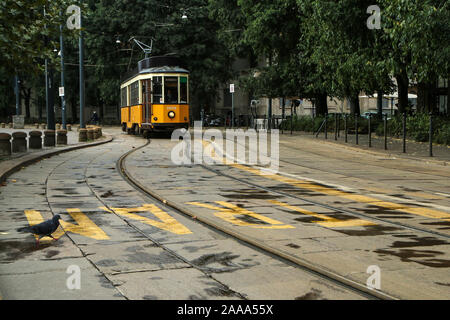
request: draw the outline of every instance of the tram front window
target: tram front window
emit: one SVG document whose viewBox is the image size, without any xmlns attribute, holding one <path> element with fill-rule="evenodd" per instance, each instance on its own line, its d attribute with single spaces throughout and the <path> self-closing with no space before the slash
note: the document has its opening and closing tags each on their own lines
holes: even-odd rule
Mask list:
<svg viewBox="0 0 450 320">
<path fill-rule="evenodd" d="M 165 77 L 164 80 L 164 87 L 165 103 L 174 104 L 178 103 L 178 77 Z"/>
</svg>

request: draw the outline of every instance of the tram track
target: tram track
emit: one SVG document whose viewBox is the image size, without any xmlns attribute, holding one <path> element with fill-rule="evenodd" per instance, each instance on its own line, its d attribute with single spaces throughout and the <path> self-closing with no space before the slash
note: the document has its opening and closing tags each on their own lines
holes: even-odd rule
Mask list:
<svg viewBox="0 0 450 320">
<path fill-rule="evenodd" d="M 374 289 L 338 274 L 328 269 L 302 259 L 282 250 L 273 247 L 260 240 L 249 236 L 243 233 L 218 224 L 213 220 L 206 217 L 198 216 L 190 210 L 172 201 L 166 199 L 161 195 L 151 190 L 134 178 L 127 170 L 125 164 L 125 160 L 134 153 L 148 146 L 151 142 L 151 139 L 147 144 L 126 153 L 117 161 L 116 168 L 122 178 L 136 190 L 155 201 L 170 208 L 180 215 L 186 216 L 211 229 L 239 241 L 250 247 L 270 255 L 285 263 L 292 265 L 327 281 L 354 292 L 369 299 L 384 300 L 397 300 L 398 298 L 382 291 Z M 204 167 L 205 169 L 214 171 L 213 169 Z"/>
<path fill-rule="evenodd" d="M 214 169 L 208 166 L 200 165 L 205 169 L 209 171 L 217 174 L 234 180 L 252 187 L 257 188 L 264 191 L 277 194 L 281 196 L 287 197 L 305 202 L 309 204 L 317 206 L 326 209 L 335 211 L 340 213 L 347 214 L 359 218 L 363 218 L 388 224 L 397 227 L 399 227 L 418 232 L 425 233 L 435 236 L 441 237 L 446 239 L 450 239 L 450 235 L 444 234 L 436 231 L 420 228 L 413 226 L 376 217 L 362 213 L 353 210 L 349 210 L 326 204 L 315 201 L 302 197 L 285 192 L 271 189 L 243 179 L 224 173 L 219 170 Z"/>
</svg>

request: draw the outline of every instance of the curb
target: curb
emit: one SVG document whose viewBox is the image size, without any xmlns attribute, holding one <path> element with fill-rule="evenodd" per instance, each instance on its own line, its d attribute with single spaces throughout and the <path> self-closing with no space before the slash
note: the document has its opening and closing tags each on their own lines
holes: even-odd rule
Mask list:
<svg viewBox="0 0 450 320">
<path fill-rule="evenodd" d="M 105 140 L 84 144 L 79 144 L 72 146 L 68 147 L 60 148 L 56 150 L 45 151 L 29 154 L 19 158 L 4 161 L 0 162 L 0 167 L 7 167 L 5 168 L 0 168 L 0 183 L 5 182 L 8 176 L 18 171 L 23 167 L 30 165 L 45 158 L 49 158 L 56 155 L 63 153 L 77 150 L 100 145 L 108 143 L 114 140 L 113 136 L 105 135 L 103 136 L 107 136 Z"/>
</svg>

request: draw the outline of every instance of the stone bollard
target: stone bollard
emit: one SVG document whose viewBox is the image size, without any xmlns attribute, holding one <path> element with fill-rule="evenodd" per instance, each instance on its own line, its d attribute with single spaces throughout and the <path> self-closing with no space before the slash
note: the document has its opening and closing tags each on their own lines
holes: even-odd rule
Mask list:
<svg viewBox="0 0 450 320">
<path fill-rule="evenodd" d="M 8 125 L 10 129 L 11 128 L 12 130 L 13 126 L 13 123 L 9 123 Z"/>
<path fill-rule="evenodd" d="M 99 128 L 94 128 L 94 139 L 96 139 L 100 138 L 100 135 Z"/>
<path fill-rule="evenodd" d="M 72 125 L 68 124 L 65 126 L 67 127 L 67 131 L 72 131 Z"/>
<path fill-rule="evenodd" d="M 102 137 L 103 136 L 102 132 L 102 128 L 101 127 L 97 128 L 99 129 L 99 136 Z"/>
<path fill-rule="evenodd" d="M 11 145 L 10 138 L 11 140 L 11 135 L 7 133 L 0 133 L 0 156 L 7 155 L 11 155 Z"/>
<path fill-rule="evenodd" d="M 55 145 L 55 131 L 53 130 L 45 130 L 44 133 L 44 146 L 47 147 L 54 147 Z"/>
<path fill-rule="evenodd" d="M 6 126 L 6 124 L 5 123 L 1 123 L 1 128 L 5 128 Z"/>
<path fill-rule="evenodd" d="M 61 128 L 61 126 L 58 122 L 56 125 L 56 130 L 60 130 Z"/>
<path fill-rule="evenodd" d="M 79 132 L 79 142 L 86 142 L 87 140 L 87 129 L 80 129 Z"/>
<path fill-rule="evenodd" d="M 27 139 L 27 134 L 24 132 L 15 132 L 11 134 L 13 139 L 12 142 L 12 152 L 15 153 L 22 152 L 26 152 L 27 150 L 27 142 L 26 137 Z"/>
<path fill-rule="evenodd" d="M 88 129 L 87 130 L 87 139 L 90 140 L 94 140 L 94 129 L 90 128 Z"/>
<path fill-rule="evenodd" d="M 42 123 L 41 125 L 41 129 L 46 129 L 46 124 Z"/>
<path fill-rule="evenodd" d="M 41 126 L 37 123 L 35 123 L 35 128 L 38 129 L 39 129 L 39 126 Z"/>
<path fill-rule="evenodd" d="M 40 131 L 32 131 L 30 132 L 29 133 L 29 148 L 32 149 L 42 149 L 42 132 Z"/>
<path fill-rule="evenodd" d="M 57 130 L 57 145 L 67 145 L 67 131 L 65 130 Z"/>
</svg>

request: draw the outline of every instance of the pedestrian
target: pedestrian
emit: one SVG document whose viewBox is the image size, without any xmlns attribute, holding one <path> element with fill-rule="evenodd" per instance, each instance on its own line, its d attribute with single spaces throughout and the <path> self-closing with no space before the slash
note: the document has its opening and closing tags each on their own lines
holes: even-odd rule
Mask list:
<svg viewBox="0 0 450 320">
<path fill-rule="evenodd" d="M 94 111 L 90 121 L 91 124 L 98 125 L 99 119 L 98 115 L 97 115 L 96 111 Z"/>
</svg>

